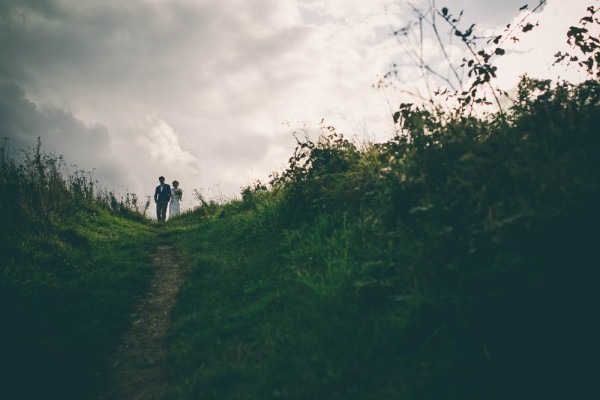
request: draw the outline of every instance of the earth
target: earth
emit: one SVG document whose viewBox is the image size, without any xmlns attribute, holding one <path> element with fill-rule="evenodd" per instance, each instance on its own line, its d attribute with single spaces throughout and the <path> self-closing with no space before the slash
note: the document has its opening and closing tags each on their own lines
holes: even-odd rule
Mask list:
<svg viewBox="0 0 600 400">
<path fill-rule="evenodd" d="M 171 245 L 162 245 L 157 247 L 152 256 L 152 264 L 156 270 L 149 289 L 145 297 L 140 300 L 131 316 L 131 325 L 125 333 L 119 346 L 109 360 L 110 370 L 105 388 L 96 399 L 101 400 L 115 399 L 130 400 L 142 399 L 147 400 L 160 399 L 164 392 L 165 372 L 164 364 L 166 352 L 164 346 L 164 340 L 169 329 L 171 312 L 175 304 L 177 295 L 183 282 L 182 271 L 176 252 Z"/>
</svg>

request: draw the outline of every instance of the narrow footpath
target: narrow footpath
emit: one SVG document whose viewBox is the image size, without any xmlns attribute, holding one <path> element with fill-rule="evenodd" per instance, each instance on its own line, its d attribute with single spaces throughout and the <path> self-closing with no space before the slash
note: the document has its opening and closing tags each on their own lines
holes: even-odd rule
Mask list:
<svg viewBox="0 0 600 400">
<path fill-rule="evenodd" d="M 177 294 L 183 282 L 181 267 L 174 248 L 168 245 L 162 245 L 157 247 L 152 256 L 152 263 L 156 271 L 147 295 L 138 303 L 131 316 L 131 325 L 124 335 L 120 345 L 110 360 L 111 369 L 107 386 L 96 400 L 118 399 L 123 400 L 149 400 L 160 399 L 164 391 L 165 373 L 164 369 L 165 355 L 164 340 L 169 329 L 171 311 L 175 303 Z"/>
</svg>

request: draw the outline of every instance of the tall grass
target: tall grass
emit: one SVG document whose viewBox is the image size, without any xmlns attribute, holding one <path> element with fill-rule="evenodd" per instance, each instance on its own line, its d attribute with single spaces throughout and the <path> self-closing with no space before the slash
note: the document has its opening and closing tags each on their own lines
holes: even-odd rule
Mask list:
<svg viewBox="0 0 600 400">
<path fill-rule="evenodd" d="M 0 397 L 14 399 L 60 398 L 67 399 L 91 398 L 106 369 L 105 356 L 110 353 L 128 324 L 132 305 L 137 297 L 143 294 L 152 273 L 148 257 L 156 237 L 154 229 L 140 213 L 115 198 L 112 205 L 110 193 L 99 188 L 91 175 L 80 171 L 69 173 L 62 158 L 44 153 L 39 144 L 34 148 L 11 154 L 5 141 L 0 157 L 0 257 L 0 355 Z"/>
<path fill-rule="evenodd" d="M 600 275 L 597 265 L 600 183 L 598 122 L 600 115 L 600 84 L 594 80 L 575 86 L 525 78 L 520 82 L 518 102 L 500 118 L 450 117 L 413 108 L 404 110 L 401 132 L 389 142 L 359 148 L 333 131 L 314 142 L 300 142 L 286 170 L 276 175 L 268 188 L 261 184 L 243 189 L 243 199 L 209 208 L 203 206 L 173 222 L 182 250 L 188 253 L 190 281 L 182 291 L 170 339 L 172 383 L 168 398 L 423 399 L 583 397 L 594 388 L 595 360 L 600 354 L 595 338 L 600 332 L 594 321 L 600 303 L 595 285 Z"/>
</svg>

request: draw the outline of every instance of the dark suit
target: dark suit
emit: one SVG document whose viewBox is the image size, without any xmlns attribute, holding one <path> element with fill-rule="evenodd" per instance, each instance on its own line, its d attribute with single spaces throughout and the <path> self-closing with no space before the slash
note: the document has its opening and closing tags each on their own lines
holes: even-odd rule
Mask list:
<svg viewBox="0 0 600 400">
<path fill-rule="evenodd" d="M 166 222 L 166 212 L 168 203 L 171 197 L 171 187 L 167 184 L 163 184 L 158 186 L 157 186 L 155 191 L 154 200 L 157 206 L 157 220 L 160 222 Z"/>
</svg>

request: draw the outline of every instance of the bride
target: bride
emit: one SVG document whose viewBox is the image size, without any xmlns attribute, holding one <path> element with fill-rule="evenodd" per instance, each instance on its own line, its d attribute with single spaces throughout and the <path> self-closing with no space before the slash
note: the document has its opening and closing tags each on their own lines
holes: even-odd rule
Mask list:
<svg viewBox="0 0 600 400">
<path fill-rule="evenodd" d="M 169 218 L 172 218 L 180 213 L 180 202 L 182 198 L 182 190 L 178 188 L 179 182 L 176 180 L 172 182 L 173 187 L 172 192 L 169 208 Z"/>
</svg>

